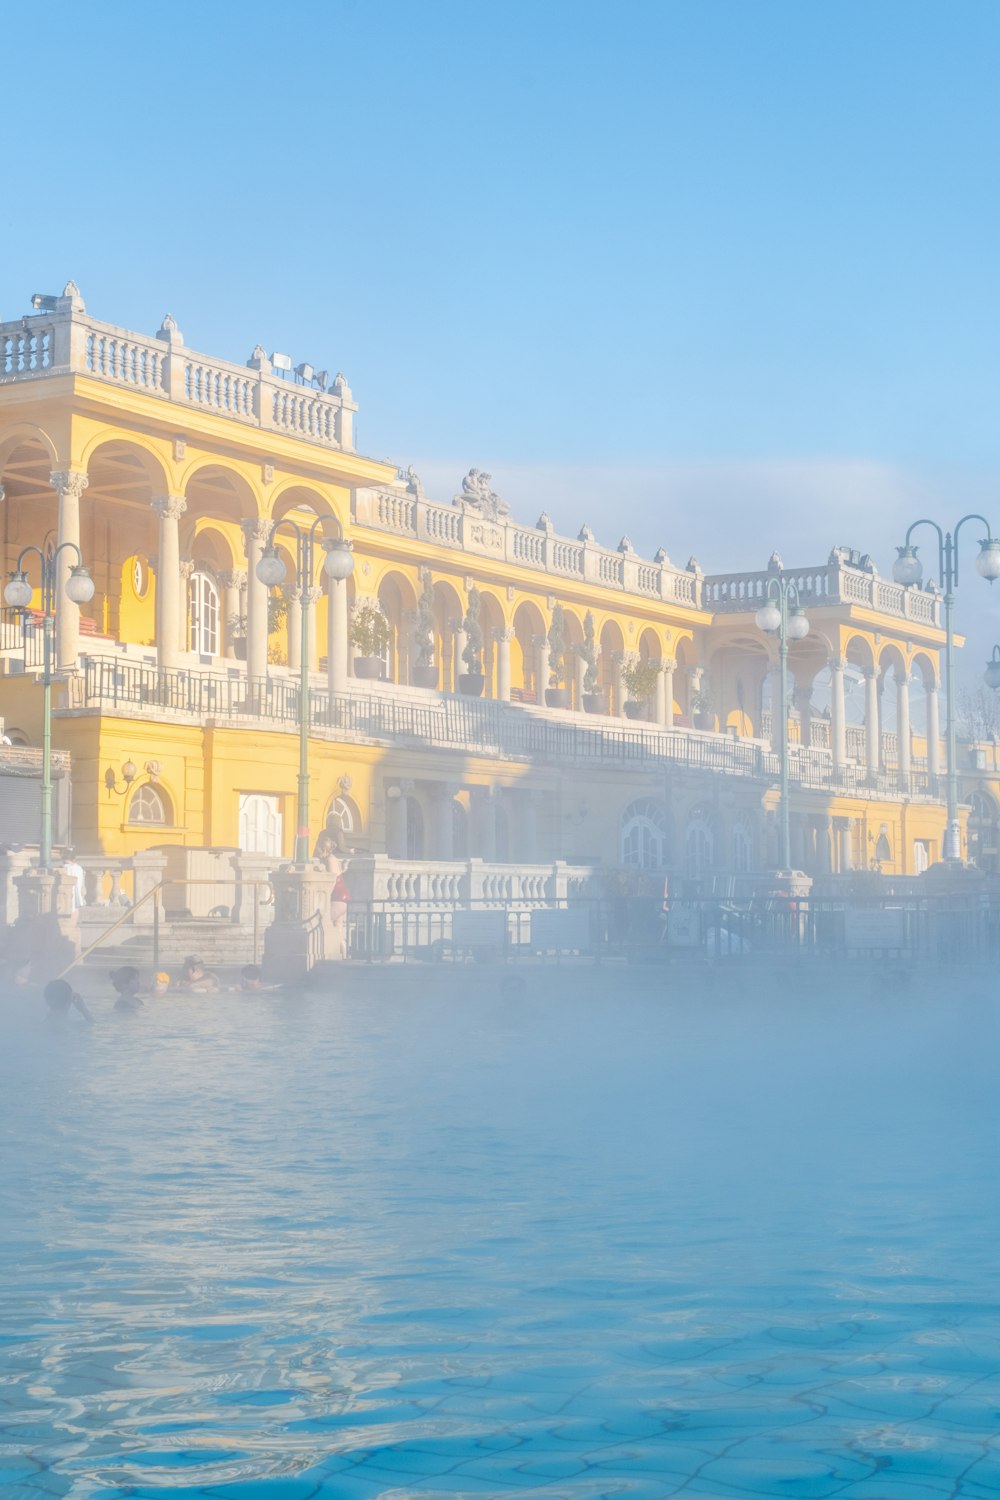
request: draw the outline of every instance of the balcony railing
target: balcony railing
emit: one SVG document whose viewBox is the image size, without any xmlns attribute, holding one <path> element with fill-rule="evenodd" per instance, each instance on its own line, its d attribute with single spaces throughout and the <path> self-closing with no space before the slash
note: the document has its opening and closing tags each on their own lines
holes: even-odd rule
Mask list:
<svg viewBox="0 0 1000 1500">
<path fill-rule="evenodd" d="M 880 578 L 871 566 L 854 566 L 839 555 L 838 548 L 824 567 L 803 569 L 780 569 L 780 576 L 795 584 L 804 608 L 843 605 L 861 606 L 885 615 L 896 616 L 925 625 L 940 626 L 940 594 L 915 587 L 904 587 Z M 769 580 L 779 575 L 774 569 L 705 576 L 703 587 L 704 607 L 716 613 L 755 612 L 765 600 Z"/>
<path fill-rule="evenodd" d="M 442 695 L 423 704 L 384 693 L 332 695 L 313 687 L 309 693 L 310 731 L 319 738 L 458 748 L 490 755 L 578 765 L 598 763 L 709 772 L 774 783 L 779 771 L 777 755 L 763 742 L 703 733 L 559 722 L 502 702 Z M 142 715 L 172 713 L 198 722 L 261 723 L 291 729 L 299 723 L 299 688 L 293 679 L 259 679 L 124 664 L 104 658 L 88 658 L 81 673 L 67 681 L 67 707 Z M 792 746 L 790 753 L 790 779 L 801 787 L 867 797 L 936 799 L 926 773 L 915 771 L 903 782 L 895 772 L 870 776 L 862 765 L 834 768 L 829 751 Z"/>
</svg>

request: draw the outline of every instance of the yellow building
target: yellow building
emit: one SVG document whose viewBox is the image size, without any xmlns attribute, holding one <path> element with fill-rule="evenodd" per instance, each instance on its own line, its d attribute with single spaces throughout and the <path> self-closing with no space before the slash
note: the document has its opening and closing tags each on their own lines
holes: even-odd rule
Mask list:
<svg viewBox="0 0 1000 1500">
<path fill-rule="evenodd" d="M 83 614 L 60 592 L 56 624 L 59 670 L 53 744 L 71 755 L 74 839 L 80 851 L 127 854 L 170 842 L 290 855 L 294 839 L 302 627 L 305 614 L 309 677 L 310 831 L 339 826 L 347 845 L 416 863 L 471 858 L 522 865 L 559 858 L 699 873 L 747 873 L 777 864 L 776 647 L 753 620 L 772 575 L 795 581 L 809 620 L 808 635 L 791 645 L 790 760 L 793 865 L 815 873 L 871 867 L 910 874 L 938 858 L 944 826 L 938 698 L 941 628 L 937 595 L 882 580 L 868 559 L 838 548 L 820 566 L 718 575 L 636 555 L 627 538 L 608 549 L 584 527 L 575 539 L 557 535 L 545 515 L 528 527 L 512 519 L 487 477 L 472 469 L 454 498 L 428 500 L 416 475 L 354 452 L 352 392 L 343 374 L 331 380 L 257 347 L 245 366 L 191 353 L 171 317 L 152 338 L 94 320 L 73 283 L 26 317 L 0 325 L 0 524 L 5 572 L 14 570 L 23 547 L 56 539 L 76 543 L 97 587 Z M 14 743 L 39 743 L 38 638 L 8 609 L 0 622 L 0 714 Z M 355 569 L 347 581 L 326 578 L 321 540 L 350 543 Z M 318 532 L 313 576 L 296 580 L 296 539 L 289 522 Z M 287 586 L 269 592 L 256 570 L 270 541 L 286 563 Z M 469 640 L 481 629 L 482 696 L 471 696 Z M 120 768 L 131 761 L 139 774 L 125 787 Z"/>
</svg>

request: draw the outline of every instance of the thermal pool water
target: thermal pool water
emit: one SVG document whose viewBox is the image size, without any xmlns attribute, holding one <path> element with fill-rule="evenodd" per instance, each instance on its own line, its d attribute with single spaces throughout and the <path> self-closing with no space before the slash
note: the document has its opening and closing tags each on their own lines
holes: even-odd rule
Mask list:
<svg viewBox="0 0 1000 1500">
<path fill-rule="evenodd" d="M 496 970 L 453 968 L 347 976 L 334 994 L 167 999 L 134 1016 L 112 1012 L 110 995 L 93 995 L 94 1025 L 46 1023 L 36 997 L 6 995 L 0 1017 L 0 1495 L 217 1496 L 230 1500 L 531 1494 L 570 1497 L 836 1497 L 840 1500 L 980 1500 L 1000 1494 L 1000 1238 L 996 988 L 985 979 L 786 970 L 751 992 L 732 974 L 683 979 L 611 969 L 531 971 L 524 996 L 503 997 Z"/>
</svg>

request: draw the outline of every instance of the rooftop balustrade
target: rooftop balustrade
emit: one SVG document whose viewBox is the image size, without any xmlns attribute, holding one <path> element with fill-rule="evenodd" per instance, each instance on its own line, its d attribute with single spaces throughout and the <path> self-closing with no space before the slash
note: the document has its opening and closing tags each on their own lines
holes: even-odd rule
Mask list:
<svg viewBox="0 0 1000 1500">
<path fill-rule="evenodd" d="M 345 377 L 338 375 L 329 390 L 284 378 L 275 372 L 265 351 L 258 346 L 245 366 L 220 360 L 187 349 L 173 319 L 167 318 L 158 334 L 151 337 L 96 320 L 87 314 L 77 291 L 68 289 L 66 295 L 56 299 L 56 311 L 0 323 L 0 385 L 75 373 L 183 406 L 203 409 L 243 424 L 273 431 L 340 451 L 353 452 L 353 415 L 357 408 Z"/>
<path fill-rule="evenodd" d="M 796 586 L 802 604 L 805 609 L 841 605 L 858 605 L 884 615 L 895 616 L 929 626 L 940 627 L 941 596 L 931 588 L 905 587 L 880 578 L 871 564 L 855 565 L 840 554 L 847 549 L 834 549 L 826 566 L 801 569 L 788 569 L 777 566 L 764 570 L 708 575 L 703 580 L 703 607 L 716 613 L 754 612 L 766 601 L 768 582 L 779 575 Z"/>
</svg>

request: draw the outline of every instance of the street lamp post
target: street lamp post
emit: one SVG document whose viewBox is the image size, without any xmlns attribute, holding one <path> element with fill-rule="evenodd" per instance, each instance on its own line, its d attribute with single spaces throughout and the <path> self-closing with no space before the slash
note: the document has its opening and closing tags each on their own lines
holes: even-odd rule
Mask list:
<svg viewBox="0 0 1000 1500">
<path fill-rule="evenodd" d="M 43 548 L 33 545 L 23 547 L 4 590 L 5 603 L 23 614 L 31 603 L 33 590 L 24 567 L 25 559 L 33 553 L 40 559 L 43 627 L 43 716 L 41 810 L 39 865 L 42 870 L 50 871 L 52 866 L 51 692 L 53 677 L 53 638 L 54 614 L 58 593 L 58 557 L 67 548 L 77 557 L 65 585 L 66 596 L 76 605 L 86 604 L 92 599 L 96 585 L 83 565 L 80 549 L 75 543 L 67 541 Z"/>
<path fill-rule="evenodd" d="M 790 814 L 789 801 L 787 699 L 788 693 L 788 641 L 803 639 L 809 632 L 809 622 L 801 605 L 797 584 L 780 576 L 768 578 L 765 603 L 756 611 L 756 625 L 764 632 L 778 637 L 780 681 L 779 685 L 780 703 L 777 708 L 779 719 L 780 807 L 781 829 L 782 869 L 791 869 Z M 776 710 L 772 702 L 772 722 Z"/>
<path fill-rule="evenodd" d="M 268 587 L 278 586 L 285 581 L 286 568 L 273 543 L 279 527 L 285 526 L 294 533 L 296 540 L 296 586 L 302 590 L 300 616 L 299 760 L 296 835 L 294 858 L 296 864 L 305 865 L 309 858 L 309 606 L 308 591 L 313 585 L 316 534 L 322 528 L 324 517 L 317 516 L 307 531 L 288 517 L 275 522 L 256 568 L 257 577 Z M 326 552 L 324 571 L 330 580 L 346 580 L 353 571 L 354 563 L 350 542 L 338 537 L 323 539 L 322 544 Z"/>
<path fill-rule="evenodd" d="M 946 779 L 947 821 L 943 853 L 945 859 L 961 860 L 960 833 L 957 816 L 957 766 L 955 705 L 953 659 L 953 609 L 954 589 L 959 581 L 959 563 L 958 542 L 961 529 L 967 522 L 978 521 L 986 528 L 986 537 L 980 540 L 980 551 L 976 559 L 976 568 L 980 575 L 991 583 L 1000 575 L 1000 540 L 993 537 L 989 522 L 976 512 L 962 517 L 952 531 L 944 531 L 934 520 L 920 519 L 910 524 L 893 567 L 894 581 L 905 586 L 919 584 L 923 571 L 917 548 L 911 541 L 912 534 L 921 526 L 930 526 L 938 539 L 939 573 L 944 589 L 946 686 Z"/>
</svg>

